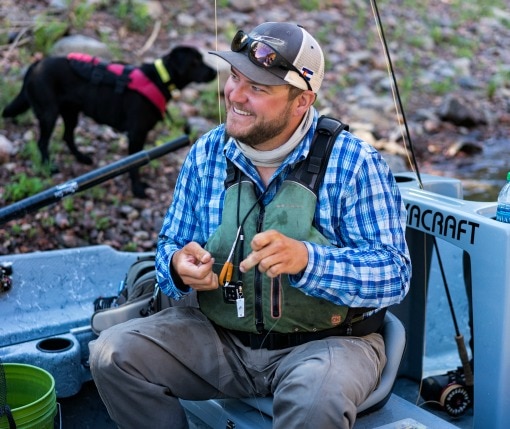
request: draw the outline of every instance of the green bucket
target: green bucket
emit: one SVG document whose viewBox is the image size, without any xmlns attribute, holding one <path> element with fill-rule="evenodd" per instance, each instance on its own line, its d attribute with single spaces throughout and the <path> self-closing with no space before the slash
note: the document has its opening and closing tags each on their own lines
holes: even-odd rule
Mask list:
<svg viewBox="0 0 510 429">
<path fill-rule="evenodd" d="M 54 419 L 57 413 L 57 408 L 54 378 L 50 373 L 40 368 L 31 365 L 21 364 L 3 363 L 7 388 L 7 405 L 10 407 L 17 429 L 54 429 Z M 5 415 L 0 420 L 0 429 L 9 429 L 9 423 Z"/>
</svg>

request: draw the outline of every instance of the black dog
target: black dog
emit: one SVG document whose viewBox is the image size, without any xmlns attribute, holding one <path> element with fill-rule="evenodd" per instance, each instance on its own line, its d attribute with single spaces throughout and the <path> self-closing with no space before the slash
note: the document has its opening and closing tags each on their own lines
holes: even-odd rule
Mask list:
<svg viewBox="0 0 510 429">
<path fill-rule="evenodd" d="M 120 64 L 108 64 L 85 54 L 70 54 L 66 57 L 49 57 L 32 64 L 26 73 L 21 91 L 17 96 L 3 111 L 2 117 L 15 117 L 31 108 L 38 120 L 40 131 L 38 145 L 43 163 L 49 163 L 48 145 L 59 114 L 64 119 L 64 140 L 78 161 L 87 164 L 92 164 L 92 159 L 79 151 L 74 142 L 74 133 L 80 111 L 99 123 L 108 125 L 120 131 L 127 132 L 129 144 L 129 155 L 142 150 L 148 133 L 164 115 L 166 103 L 171 99 L 171 89 L 181 89 L 192 82 L 210 82 L 216 77 L 216 71 L 205 64 L 199 51 L 194 48 L 181 46 L 173 49 L 170 53 L 151 64 L 147 63 L 137 67 Z M 138 169 L 130 171 L 133 195 L 144 198 L 146 185 L 140 179 Z"/>
</svg>

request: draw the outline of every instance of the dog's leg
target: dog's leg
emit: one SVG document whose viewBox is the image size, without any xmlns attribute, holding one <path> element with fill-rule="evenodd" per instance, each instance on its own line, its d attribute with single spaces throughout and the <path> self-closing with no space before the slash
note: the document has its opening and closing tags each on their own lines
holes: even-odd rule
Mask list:
<svg viewBox="0 0 510 429">
<path fill-rule="evenodd" d="M 139 151 L 143 149 L 143 147 L 148 131 L 138 129 L 134 129 L 128 132 L 129 148 L 129 153 L 130 155 Z M 131 182 L 133 195 L 139 198 L 146 198 L 145 189 L 149 186 L 141 180 L 140 177 L 139 168 L 136 168 L 129 171 Z"/>
<path fill-rule="evenodd" d="M 52 173 L 58 172 L 58 167 L 50 163 L 49 149 L 49 145 L 52 134 L 58 118 L 58 111 L 50 108 L 42 111 L 38 109 L 34 108 L 34 113 L 38 120 L 39 124 L 39 133 L 38 146 L 42 163 L 50 166 L 50 169 Z"/>
<path fill-rule="evenodd" d="M 66 108 L 62 110 L 62 116 L 64 123 L 64 129 L 63 138 L 72 154 L 74 155 L 78 162 L 89 165 L 91 165 L 93 162 L 92 158 L 80 152 L 75 143 L 74 138 L 74 131 L 78 123 L 79 112 L 70 108 Z"/>
</svg>

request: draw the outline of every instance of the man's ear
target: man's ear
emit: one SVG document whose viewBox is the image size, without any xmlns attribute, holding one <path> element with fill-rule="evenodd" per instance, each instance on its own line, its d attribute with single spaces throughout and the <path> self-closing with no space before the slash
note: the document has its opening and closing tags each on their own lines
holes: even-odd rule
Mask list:
<svg viewBox="0 0 510 429">
<path fill-rule="evenodd" d="M 302 116 L 316 100 L 316 94 L 311 91 L 306 90 L 308 91 L 304 91 L 297 96 L 295 100 L 296 102 L 296 111 L 295 111 L 298 116 Z"/>
</svg>

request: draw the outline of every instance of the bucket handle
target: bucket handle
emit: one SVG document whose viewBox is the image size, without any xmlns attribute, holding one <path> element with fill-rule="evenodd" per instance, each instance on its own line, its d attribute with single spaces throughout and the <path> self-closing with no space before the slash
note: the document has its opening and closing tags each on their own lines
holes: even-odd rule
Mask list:
<svg viewBox="0 0 510 429">
<path fill-rule="evenodd" d="M 9 429 L 16 429 L 16 424 L 12 415 L 10 408 L 10 407 L 6 404 L 0 408 L 0 417 L 1 419 L 4 415 L 6 416 L 9 423 Z"/>
<path fill-rule="evenodd" d="M 2 362 L 0 358 L 0 419 L 5 415 L 9 423 L 9 429 L 16 429 L 16 425 L 10 408 L 7 403 L 7 384 L 6 380 L 4 367 Z"/>
</svg>

